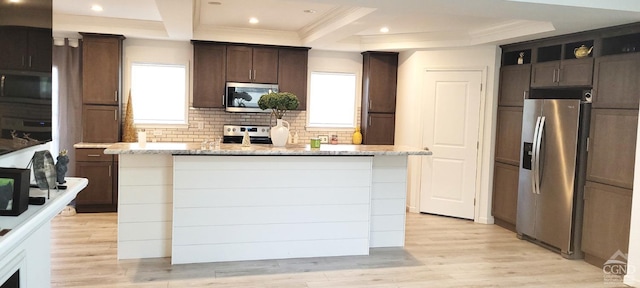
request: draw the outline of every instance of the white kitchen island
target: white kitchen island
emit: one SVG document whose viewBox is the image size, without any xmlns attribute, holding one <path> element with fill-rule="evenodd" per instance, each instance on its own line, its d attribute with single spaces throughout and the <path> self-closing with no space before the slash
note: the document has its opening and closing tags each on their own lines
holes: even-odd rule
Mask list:
<svg viewBox="0 0 640 288">
<path fill-rule="evenodd" d="M 350 255 L 367 255 L 371 247 L 404 247 L 404 226 L 406 195 L 407 155 L 431 155 L 428 151 L 399 146 L 335 145 L 324 145 L 319 149 L 310 149 L 308 145 L 289 145 L 285 148 L 276 148 L 270 145 L 253 145 L 246 147 L 236 144 L 223 144 L 219 150 L 202 150 L 199 143 L 148 143 L 142 146 L 136 143 L 118 143 L 106 148 L 105 154 L 119 154 L 118 259 L 171 257 L 174 264 L 187 263 Z"/>
</svg>

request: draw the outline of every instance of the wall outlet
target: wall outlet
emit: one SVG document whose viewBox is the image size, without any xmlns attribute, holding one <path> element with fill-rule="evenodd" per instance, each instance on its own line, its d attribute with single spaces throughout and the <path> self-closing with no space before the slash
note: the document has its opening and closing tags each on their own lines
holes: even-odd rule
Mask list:
<svg viewBox="0 0 640 288">
<path fill-rule="evenodd" d="M 156 129 L 153 131 L 153 135 L 156 136 L 161 136 L 162 134 L 162 130 L 158 129 Z"/>
<path fill-rule="evenodd" d="M 319 138 L 321 143 L 329 143 L 329 136 L 327 135 L 318 135 L 318 139 Z"/>
</svg>

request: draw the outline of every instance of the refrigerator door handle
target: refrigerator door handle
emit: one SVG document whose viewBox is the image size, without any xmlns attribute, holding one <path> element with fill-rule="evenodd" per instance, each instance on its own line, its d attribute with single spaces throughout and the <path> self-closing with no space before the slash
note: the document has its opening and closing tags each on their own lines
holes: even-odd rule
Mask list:
<svg viewBox="0 0 640 288">
<path fill-rule="evenodd" d="M 541 147 L 542 137 L 544 130 L 545 123 L 546 117 L 542 116 L 539 121 L 538 129 L 536 135 L 533 136 L 536 137 L 536 143 L 534 148 L 536 156 L 534 162 L 535 160 L 534 168 L 535 166 L 534 175 L 534 179 L 536 190 L 535 194 L 540 194 L 540 188 L 541 170 L 540 163 L 541 159 L 540 151 Z"/>
<path fill-rule="evenodd" d="M 541 116 L 537 117 L 535 126 L 534 130 L 532 147 L 531 168 L 531 178 L 532 192 L 533 194 L 537 194 L 538 189 L 536 180 L 537 176 L 536 170 L 537 168 L 536 164 L 537 154 L 538 138 L 537 136 L 540 128 Z"/>
</svg>

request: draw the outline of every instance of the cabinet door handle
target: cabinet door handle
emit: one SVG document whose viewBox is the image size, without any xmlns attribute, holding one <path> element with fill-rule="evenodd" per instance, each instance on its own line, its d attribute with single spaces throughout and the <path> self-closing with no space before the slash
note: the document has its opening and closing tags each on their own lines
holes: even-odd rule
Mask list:
<svg viewBox="0 0 640 288">
<path fill-rule="evenodd" d="M 557 82 L 560 83 L 561 81 L 561 69 L 558 69 L 558 73 Z"/>
<path fill-rule="evenodd" d="M 252 71 L 253 70 L 249 69 L 249 80 L 253 79 L 252 78 Z"/>
<path fill-rule="evenodd" d="M 108 170 L 109 170 L 108 175 L 109 177 L 113 176 L 111 175 L 112 165 L 109 165 Z"/>
<path fill-rule="evenodd" d="M 102 155 L 96 154 L 89 154 L 86 156 L 91 157 L 99 157 Z"/>
<path fill-rule="evenodd" d="M 256 72 L 258 71 L 254 70 L 253 71 L 253 80 L 257 79 L 256 78 L 257 73 Z"/>
<path fill-rule="evenodd" d="M 32 56 L 29 56 L 28 59 L 28 67 L 31 68 L 32 66 Z"/>
<path fill-rule="evenodd" d="M 225 102 L 225 95 L 222 95 L 222 105 L 224 108 L 226 103 Z"/>
<path fill-rule="evenodd" d="M 118 102 L 118 92 L 116 89 L 114 92 L 114 101 L 117 102 Z"/>
<path fill-rule="evenodd" d="M 114 120 L 117 121 L 118 119 L 118 117 L 117 112 L 119 111 L 115 110 L 114 111 Z"/>
</svg>

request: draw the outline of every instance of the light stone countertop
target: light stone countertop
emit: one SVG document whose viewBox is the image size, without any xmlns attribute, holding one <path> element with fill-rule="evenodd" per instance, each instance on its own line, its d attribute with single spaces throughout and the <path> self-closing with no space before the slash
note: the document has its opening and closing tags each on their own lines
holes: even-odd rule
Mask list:
<svg viewBox="0 0 640 288">
<path fill-rule="evenodd" d="M 249 147 L 244 147 L 240 144 L 221 144 L 220 149 L 201 149 L 201 143 L 169 143 L 151 142 L 143 145 L 136 143 L 116 143 L 107 147 L 104 154 L 161 154 L 184 155 L 281 155 L 285 156 L 292 155 L 323 156 L 366 156 L 385 155 L 389 156 L 406 155 L 432 155 L 431 151 L 416 148 L 407 146 L 391 145 L 350 145 L 340 144 L 336 145 L 328 144 L 322 144 L 319 149 L 311 149 L 308 144 L 287 144 L 286 147 L 274 147 L 268 144 L 253 144 Z"/>
<path fill-rule="evenodd" d="M 114 144 L 115 143 L 93 143 L 81 142 L 73 145 L 74 148 L 87 149 L 95 148 L 100 149 L 100 148 L 104 149 Z"/>
</svg>

